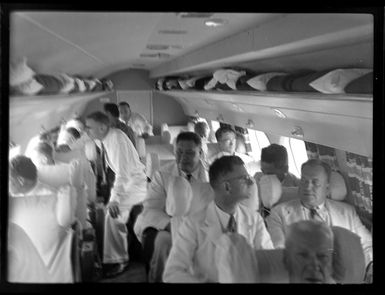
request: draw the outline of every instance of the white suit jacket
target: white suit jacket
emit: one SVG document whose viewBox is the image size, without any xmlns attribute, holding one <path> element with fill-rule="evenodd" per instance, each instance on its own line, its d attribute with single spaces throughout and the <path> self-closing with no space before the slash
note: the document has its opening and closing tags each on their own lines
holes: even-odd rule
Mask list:
<svg viewBox="0 0 385 295">
<path fill-rule="evenodd" d="M 166 282 L 190 283 L 193 282 L 218 282 L 218 271 L 215 258 L 215 252 L 218 241 L 224 233 L 217 214 L 213 200 L 206 208 L 193 215 L 186 217 L 180 228 L 177 236 L 173 243 L 165 268 L 163 279 Z M 243 205 L 239 205 L 236 210 L 236 218 L 238 233 L 244 236 L 250 245 L 255 249 L 273 249 L 273 245 L 263 220 L 259 213 L 253 212 Z"/>
<path fill-rule="evenodd" d="M 180 172 L 175 161 L 166 165 L 159 170 L 155 172 L 153 179 L 148 189 L 146 197 L 143 203 L 144 208 L 142 213 L 139 215 L 134 227 L 134 231 L 140 241 L 143 231 L 148 227 L 153 227 L 159 230 L 163 230 L 170 221 L 170 217 L 166 212 L 166 207 L 167 189 L 172 179 L 176 176 L 180 176 Z M 195 183 L 208 183 L 208 174 L 203 165 L 201 161 L 196 171 L 194 171 L 191 181 L 191 186 Z M 196 207 L 202 207 L 206 206 L 193 196 L 190 212 Z"/>
<path fill-rule="evenodd" d="M 361 238 L 361 242 L 365 256 L 366 264 L 372 261 L 372 236 L 360 220 L 353 206 L 343 202 L 326 199 L 325 203 L 325 207 L 328 211 L 330 223 L 329 226 L 338 226 L 351 231 L 356 234 Z M 288 226 L 293 223 L 302 220 L 307 219 L 303 210 L 299 199 L 292 200 L 282 203 L 272 208 L 270 215 L 266 219 L 267 227 L 275 247 L 278 248 L 283 248 L 285 241 L 285 235 L 287 232 Z"/>
</svg>

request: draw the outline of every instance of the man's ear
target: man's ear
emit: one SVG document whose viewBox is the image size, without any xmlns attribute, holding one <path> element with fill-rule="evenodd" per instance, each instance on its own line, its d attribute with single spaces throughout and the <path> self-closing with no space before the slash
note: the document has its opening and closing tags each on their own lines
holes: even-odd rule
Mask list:
<svg viewBox="0 0 385 295">
<path fill-rule="evenodd" d="M 228 192 L 230 191 L 231 187 L 230 183 L 226 181 L 224 183 L 225 190 Z"/>
</svg>

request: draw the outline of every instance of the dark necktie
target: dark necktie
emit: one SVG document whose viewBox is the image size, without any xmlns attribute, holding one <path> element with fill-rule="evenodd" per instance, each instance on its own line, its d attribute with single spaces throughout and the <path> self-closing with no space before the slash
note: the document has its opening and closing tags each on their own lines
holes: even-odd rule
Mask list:
<svg viewBox="0 0 385 295">
<path fill-rule="evenodd" d="M 322 223 L 323 220 L 320 215 L 317 211 L 317 209 L 313 208 L 309 209 L 310 211 L 310 219 L 318 221 L 321 221 Z"/>
<path fill-rule="evenodd" d="M 102 170 L 102 182 L 104 185 L 107 181 L 107 168 L 106 153 L 105 148 L 102 142 L 101 145 L 101 152 Z"/>
<path fill-rule="evenodd" d="M 186 178 L 190 183 L 192 176 L 192 174 L 186 174 Z"/>
<path fill-rule="evenodd" d="M 227 230 L 228 232 L 235 233 L 237 232 L 237 225 L 235 219 L 233 215 L 231 215 L 228 223 Z"/>
</svg>

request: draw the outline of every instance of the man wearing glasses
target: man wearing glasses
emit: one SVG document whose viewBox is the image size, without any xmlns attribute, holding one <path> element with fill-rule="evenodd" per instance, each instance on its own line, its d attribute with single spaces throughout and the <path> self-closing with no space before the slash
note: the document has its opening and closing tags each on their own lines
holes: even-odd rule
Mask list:
<svg viewBox="0 0 385 295">
<path fill-rule="evenodd" d="M 273 249 L 273 245 L 262 218 L 259 214 L 240 204 L 240 202 L 253 196 L 256 186 L 253 178 L 248 173 L 242 160 L 236 156 L 224 156 L 214 161 L 210 167 L 209 172 L 210 184 L 214 191 L 214 199 L 207 207 L 193 215 L 186 217 L 174 241 L 167 261 L 163 278 L 164 282 L 199 282 L 203 283 L 212 282 L 218 282 L 218 271 L 215 261 L 215 250 L 222 234 L 237 233 L 245 237 L 248 243 L 255 249 Z"/>
</svg>

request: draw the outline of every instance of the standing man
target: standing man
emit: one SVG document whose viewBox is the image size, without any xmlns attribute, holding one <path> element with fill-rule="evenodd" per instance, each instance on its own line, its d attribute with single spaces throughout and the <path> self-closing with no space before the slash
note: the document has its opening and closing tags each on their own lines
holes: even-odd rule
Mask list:
<svg viewBox="0 0 385 295">
<path fill-rule="evenodd" d="M 176 161 L 165 166 L 155 173 L 151 183 L 145 200 L 143 203 L 144 209 L 138 218 L 134 229 L 143 246 L 145 258 L 149 272 L 149 281 L 160 281 L 171 244 L 171 221 L 173 217 L 166 212 L 166 203 L 170 197 L 168 189 L 172 181 L 177 177 L 185 177 L 192 186 L 196 184 L 204 183 L 208 183 L 208 175 L 206 170 L 201 161 L 201 139 L 196 133 L 190 132 L 181 132 L 176 139 Z M 193 196 L 191 203 L 191 210 L 195 210 L 205 206 L 204 202 L 200 202 L 199 196 Z M 210 196 L 205 196 L 208 200 Z"/>
<path fill-rule="evenodd" d="M 141 137 L 146 138 L 149 136 L 153 136 L 152 126 L 151 125 L 143 116 L 138 113 L 134 112 L 131 111 L 130 106 L 128 103 L 123 101 L 119 103 L 119 109 L 120 117 L 119 119 L 125 124 L 131 127 L 137 137 Z"/>
<path fill-rule="evenodd" d="M 193 215 L 187 216 L 181 226 L 172 246 L 163 277 L 166 282 L 186 283 L 197 282 L 205 283 L 212 282 L 218 282 L 218 270 L 215 261 L 215 253 L 220 237 L 226 232 L 237 233 L 245 237 L 248 243 L 255 249 L 273 249 L 273 245 L 262 218 L 259 214 L 240 204 L 242 200 L 252 197 L 253 189 L 255 185 L 253 177 L 249 175 L 242 160 L 236 156 L 223 156 L 215 161 L 210 167 L 209 173 L 210 179 L 210 184 L 214 191 L 214 200 L 209 205 Z"/>
<path fill-rule="evenodd" d="M 108 117 L 101 112 L 95 112 L 88 115 L 86 119 L 86 126 L 87 132 L 92 139 L 101 141 L 102 158 L 105 164 L 111 168 L 115 174 L 115 178 L 111 191 L 110 199 L 107 205 L 107 212 L 105 222 L 103 256 L 103 263 L 108 264 L 106 276 L 113 276 L 123 272 L 128 263 L 129 258 L 128 256 L 127 229 L 126 225 L 131 208 L 136 204 L 142 202 L 145 197 L 147 179 L 144 171 L 145 169 L 144 165 L 140 162 L 138 154 L 132 143 L 129 139 L 120 129 L 110 128 L 110 123 Z"/>
<path fill-rule="evenodd" d="M 285 245 L 285 240 L 290 224 L 302 220 L 314 219 L 325 223 L 330 226 L 338 226 L 346 229 L 358 235 L 361 239 L 361 243 L 365 257 L 366 265 L 371 265 L 372 259 L 372 239 L 371 235 L 360 220 L 353 206 L 343 202 L 332 200 L 326 197 L 330 194 L 330 181 L 331 169 L 328 164 L 317 159 L 311 159 L 304 163 L 301 168 L 302 175 L 298 193 L 300 198 L 281 203 L 272 208 L 270 215 L 265 219 L 273 242 L 276 248 L 283 248 Z"/>
<path fill-rule="evenodd" d="M 133 144 L 136 149 L 136 145 L 135 134 L 132 128 L 128 125 L 119 120 L 119 115 L 120 115 L 118 106 L 116 104 L 112 103 L 105 103 L 104 106 L 104 110 L 108 117 L 110 121 L 111 127 L 117 128 L 123 131 L 129 138 Z"/>
</svg>

